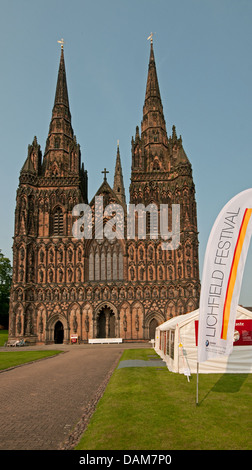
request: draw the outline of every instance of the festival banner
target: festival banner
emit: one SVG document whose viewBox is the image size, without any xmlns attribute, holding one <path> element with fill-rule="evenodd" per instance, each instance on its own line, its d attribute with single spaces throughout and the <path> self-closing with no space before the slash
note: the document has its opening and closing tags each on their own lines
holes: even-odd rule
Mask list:
<svg viewBox="0 0 252 470">
<path fill-rule="evenodd" d="M 228 355 L 232 352 L 233 346 L 236 315 L 245 263 L 252 232 L 252 188 L 240 193 L 230 200 L 220 212 L 212 228 L 207 245 L 204 262 L 202 278 L 199 314 L 198 349 L 198 362 L 203 362 L 211 358 Z"/>
</svg>

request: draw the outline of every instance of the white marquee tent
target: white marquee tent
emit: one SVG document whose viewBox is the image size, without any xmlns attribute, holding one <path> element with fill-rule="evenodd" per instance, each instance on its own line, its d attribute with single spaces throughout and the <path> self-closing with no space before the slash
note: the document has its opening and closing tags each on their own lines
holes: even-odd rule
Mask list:
<svg viewBox="0 0 252 470">
<path fill-rule="evenodd" d="M 198 331 L 199 309 L 192 312 L 175 317 L 163 323 L 156 328 L 155 343 L 155 350 L 166 363 L 169 370 L 173 372 L 182 373 L 189 375 L 197 372 L 197 341 Z M 237 309 L 233 351 L 229 356 L 208 360 L 199 364 L 199 373 L 252 373 L 252 312 L 240 306 Z"/>
</svg>

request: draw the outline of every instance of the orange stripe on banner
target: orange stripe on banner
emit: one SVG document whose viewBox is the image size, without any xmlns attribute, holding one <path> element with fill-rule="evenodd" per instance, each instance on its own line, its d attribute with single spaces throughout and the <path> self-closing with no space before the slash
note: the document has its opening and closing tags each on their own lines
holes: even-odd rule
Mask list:
<svg viewBox="0 0 252 470">
<path fill-rule="evenodd" d="M 227 333 L 229 321 L 231 307 L 231 303 L 235 284 L 236 280 L 238 267 L 240 258 L 247 229 L 248 224 L 252 213 L 252 209 L 247 208 L 244 213 L 244 214 L 238 237 L 235 249 L 232 263 L 228 282 L 223 312 L 223 320 L 222 327 L 221 338 L 225 340 L 227 339 Z"/>
</svg>

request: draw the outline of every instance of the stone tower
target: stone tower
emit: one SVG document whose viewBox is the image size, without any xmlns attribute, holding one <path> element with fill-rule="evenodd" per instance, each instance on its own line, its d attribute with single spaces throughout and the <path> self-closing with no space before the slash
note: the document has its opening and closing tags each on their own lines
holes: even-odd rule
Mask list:
<svg viewBox="0 0 252 470">
<path fill-rule="evenodd" d="M 81 152 L 72 128 L 67 86 L 63 47 L 62 46 L 56 89 L 55 98 L 44 155 L 42 161 L 42 153 L 35 136 L 32 145 L 28 145 L 28 156 L 20 172 L 19 185 L 16 198 L 15 225 L 13 252 L 13 280 L 11 292 L 10 311 L 10 336 L 21 336 L 29 337 L 30 342 L 44 341 L 46 328 L 49 339 L 54 339 L 54 332 L 50 331 L 50 314 L 56 306 L 53 302 L 52 285 L 56 288 L 56 298 L 60 296 L 59 286 L 65 286 L 65 292 L 63 298 L 67 297 L 69 287 L 77 278 L 84 280 L 83 251 L 79 251 L 72 243 L 72 209 L 79 202 L 87 203 L 87 174 L 81 161 Z M 64 314 L 64 310 L 61 306 L 59 316 Z"/>
<path fill-rule="evenodd" d="M 130 193 L 130 203 L 135 204 L 143 203 L 145 207 L 154 202 L 159 208 L 159 204 L 168 204 L 169 210 L 168 220 L 171 221 L 171 212 L 172 204 L 180 204 L 180 245 L 178 249 L 173 251 L 160 250 L 160 240 L 151 240 L 147 238 L 145 242 L 139 242 L 132 259 L 132 265 L 137 264 L 139 270 L 143 272 L 143 280 L 154 281 L 159 286 L 165 285 L 168 295 L 164 310 L 164 317 L 168 318 L 172 316 L 188 312 L 198 307 L 199 297 L 199 286 L 198 241 L 195 189 L 192 174 L 192 168 L 183 148 L 181 136 L 177 137 L 175 126 L 172 127 L 172 134 L 168 139 L 160 92 L 154 55 L 153 44 L 151 40 L 147 82 L 141 127 L 141 136 L 137 125 L 135 137 L 132 141 L 132 159 Z M 139 260 L 139 248 L 140 244 L 145 255 Z"/>
</svg>

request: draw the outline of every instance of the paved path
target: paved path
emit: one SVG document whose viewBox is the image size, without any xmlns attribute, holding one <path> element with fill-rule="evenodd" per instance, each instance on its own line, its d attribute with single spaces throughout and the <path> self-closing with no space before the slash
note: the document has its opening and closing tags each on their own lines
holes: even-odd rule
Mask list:
<svg viewBox="0 0 252 470">
<path fill-rule="evenodd" d="M 116 366 L 125 348 L 151 347 L 149 343 L 137 344 L 126 344 L 115 345 L 57 345 L 57 349 L 63 349 L 65 353 L 43 360 L 12 369 L 0 374 L 0 450 L 56 450 L 62 448 L 62 443 L 67 440 L 69 435 L 90 407 L 90 402 L 102 392 L 105 387 L 109 377 Z M 35 349 L 55 349 L 56 345 L 38 347 Z M 1 348 L 1 351 L 11 349 Z"/>
</svg>

